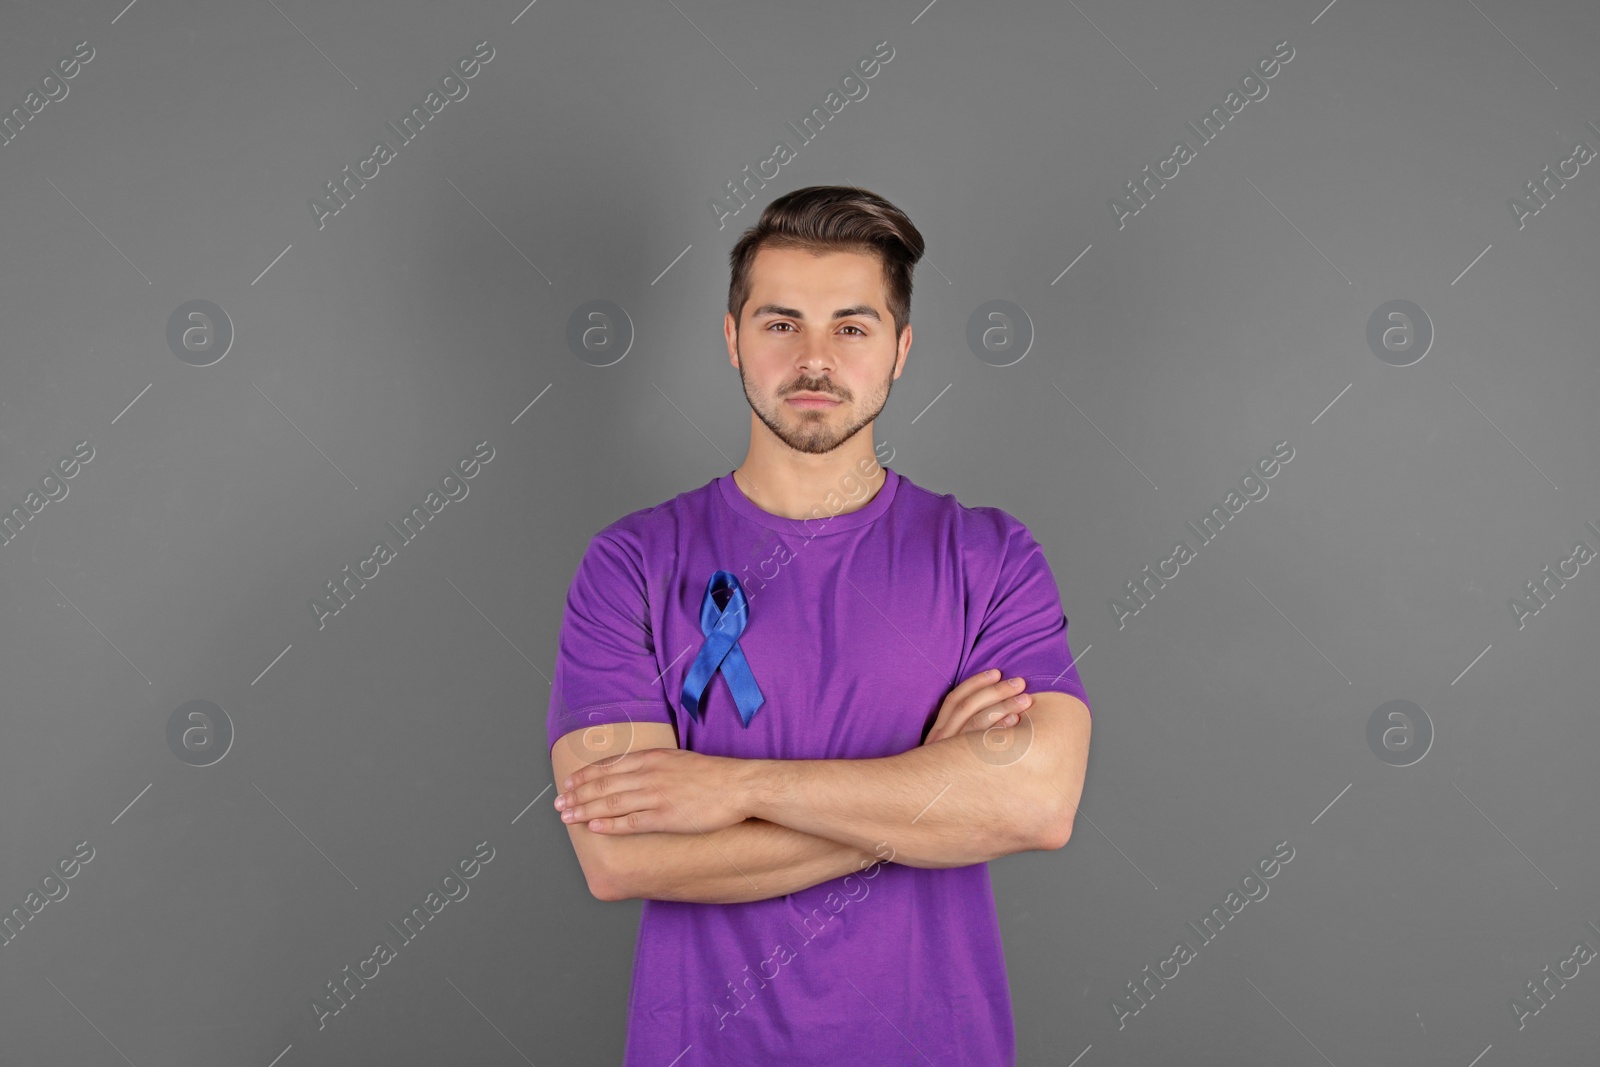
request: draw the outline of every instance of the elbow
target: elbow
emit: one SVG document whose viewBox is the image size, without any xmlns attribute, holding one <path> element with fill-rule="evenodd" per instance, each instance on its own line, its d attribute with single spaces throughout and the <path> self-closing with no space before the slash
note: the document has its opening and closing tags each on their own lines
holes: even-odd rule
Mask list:
<svg viewBox="0 0 1600 1067">
<path fill-rule="evenodd" d="M 1063 848 L 1071 838 L 1076 810 L 1063 804 L 1050 809 L 1050 815 L 1038 828 L 1038 835 L 1035 846 L 1035 850 L 1052 851 Z"/>
<path fill-rule="evenodd" d="M 1077 803 L 1082 793 L 1082 778 L 1078 779 L 1076 784 L 1065 791 L 1056 783 L 1064 780 L 1054 776 L 1043 786 L 1045 799 L 1038 806 L 1046 813 L 1037 829 L 1039 834 L 1037 849 L 1051 851 L 1064 847 L 1070 839 L 1078 810 Z"/>
<path fill-rule="evenodd" d="M 591 879 L 588 883 L 590 894 L 597 900 L 605 902 L 620 902 L 631 898 L 632 894 L 621 888 L 618 883 Z"/>
<path fill-rule="evenodd" d="M 637 895 L 628 886 L 628 881 L 623 873 L 613 868 L 602 868 L 596 865 L 594 869 L 585 868 L 584 873 L 590 894 L 597 900 L 605 902 L 617 902 L 630 899 Z"/>
<path fill-rule="evenodd" d="M 1065 847 L 1071 836 L 1073 824 L 1070 818 L 1056 820 L 1047 824 L 1044 828 L 1039 850 L 1052 851 Z"/>
</svg>

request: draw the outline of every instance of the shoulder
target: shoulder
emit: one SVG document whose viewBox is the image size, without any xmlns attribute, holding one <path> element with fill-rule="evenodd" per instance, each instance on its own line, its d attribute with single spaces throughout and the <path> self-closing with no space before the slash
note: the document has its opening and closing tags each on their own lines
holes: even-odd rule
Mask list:
<svg viewBox="0 0 1600 1067">
<path fill-rule="evenodd" d="M 710 495 L 719 491 L 715 480 L 656 504 L 629 512 L 605 525 L 588 537 L 577 566 L 578 573 L 602 580 L 616 589 L 626 588 L 652 599 L 651 591 L 670 579 L 680 561 L 682 546 L 702 542 L 704 533 L 717 519 L 716 500 Z"/>
<path fill-rule="evenodd" d="M 964 504 L 952 493 L 938 493 L 911 482 L 902 475 L 898 492 L 907 494 L 907 510 L 916 513 L 917 520 L 926 528 L 946 530 L 965 547 L 1001 555 L 1026 549 L 1035 542 L 1032 533 L 1024 522 L 1005 509 L 997 506 Z"/>
<path fill-rule="evenodd" d="M 642 558 L 660 544 L 672 540 L 677 531 L 685 527 L 703 527 L 710 514 L 717 485 L 714 479 L 704 485 L 678 494 L 672 498 L 650 506 L 632 511 L 612 521 L 593 534 L 589 542 L 592 548 L 597 542 L 616 551 L 621 551 L 636 559 Z"/>
</svg>

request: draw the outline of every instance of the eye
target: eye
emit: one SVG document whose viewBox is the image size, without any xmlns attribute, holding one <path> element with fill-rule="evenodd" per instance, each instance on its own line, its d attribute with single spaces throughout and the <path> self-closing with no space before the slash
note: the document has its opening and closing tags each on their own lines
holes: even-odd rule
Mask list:
<svg viewBox="0 0 1600 1067">
<path fill-rule="evenodd" d="M 858 327 L 853 324 L 850 324 L 843 328 L 849 329 L 853 329 L 857 331 L 861 336 L 866 336 L 865 332 Z"/>
<path fill-rule="evenodd" d="M 774 322 L 768 329 L 773 329 L 779 326 L 790 326 L 791 324 L 784 322 Z"/>
</svg>

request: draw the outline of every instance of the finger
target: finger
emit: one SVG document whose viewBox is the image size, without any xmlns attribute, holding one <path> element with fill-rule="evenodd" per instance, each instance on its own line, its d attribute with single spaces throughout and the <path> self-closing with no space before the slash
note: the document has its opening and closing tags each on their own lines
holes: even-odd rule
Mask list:
<svg viewBox="0 0 1600 1067">
<path fill-rule="evenodd" d="M 562 790 L 572 792 L 584 784 L 605 780 L 610 775 L 633 770 L 645 765 L 646 753 L 657 751 L 653 749 L 639 751 L 632 751 L 610 756 L 575 770 L 562 784 Z"/>
<path fill-rule="evenodd" d="M 998 682 L 980 688 L 978 692 L 966 698 L 959 714 L 971 716 L 996 710 L 1007 711 L 1024 708 L 1031 703 L 1031 698 L 1024 693 L 1026 681 L 1019 678 L 1020 685 L 1013 686 L 1010 679 L 1004 679 Z"/>
<path fill-rule="evenodd" d="M 958 732 L 959 724 L 951 724 L 961 701 L 980 689 L 983 685 L 1003 678 L 999 669 L 990 669 L 974 675 L 961 682 L 950 691 L 942 703 L 940 711 L 928 736 L 927 743 Z"/>
<path fill-rule="evenodd" d="M 953 736 L 971 728 L 986 729 L 995 724 L 1003 714 L 1024 709 L 1031 704 L 1031 697 L 1022 692 L 1022 687 L 1013 687 L 1007 679 L 994 684 L 983 686 L 960 702 L 946 724 L 941 737 Z"/>
<path fill-rule="evenodd" d="M 959 725 L 952 723 L 940 737 L 930 736 L 929 741 L 939 740 L 943 737 L 957 736 L 970 732 L 981 732 L 994 727 L 1014 725 L 1019 721 L 1019 713 L 1015 711 L 1007 711 L 1004 707 L 984 712 L 967 714 L 964 719 L 959 720 Z"/>
<path fill-rule="evenodd" d="M 978 685 L 974 686 L 958 697 L 956 702 L 981 707 L 990 705 L 1003 698 L 1011 696 L 1025 688 L 1025 684 L 1015 687 L 1010 683 L 1012 677 L 996 670 L 984 677 Z"/>
<path fill-rule="evenodd" d="M 611 793 L 581 804 L 577 804 L 562 812 L 562 821 L 575 824 L 588 819 L 614 819 L 652 810 L 658 806 L 652 793 L 635 790 L 628 790 Z"/>
<path fill-rule="evenodd" d="M 563 794 L 565 801 L 563 810 L 575 808 L 586 803 L 593 804 L 615 795 L 640 790 L 648 785 L 648 772 L 642 770 L 637 774 L 615 773 L 581 782 Z"/>
<path fill-rule="evenodd" d="M 975 730 L 981 730 L 987 727 L 988 721 L 986 716 L 969 716 L 963 724 L 955 732 L 959 734 L 971 732 Z"/>
<path fill-rule="evenodd" d="M 961 732 L 984 732 L 990 729 L 1010 727 L 1016 725 L 1020 720 L 1020 712 L 1008 712 L 992 713 L 973 716 Z M 992 718 L 992 714 L 1000 714 L 1003 716 L 997 720 Z"/>
<path fill-rule="evenodd" d="M 648 795 L 640 791 L 641 783 L 634 779 L 613 779 L 602 782 L 592 783 L 568 795 L 562 810 L 563 821 L 580 822 L 585 817 L 616 816 L 643 806 L 633 802 Z"/>
<path fill-rule="evenodd" d="M 625 833 L 642 833 L 663 829 L 661 813 L 653 811 L 635 811 L 612 820 L 612 827 L 614 832 Z"/>
<path fill-rule="evenodd" d="M 1014 726 L 1020 721 L 1020 712 L 1001 712 L 1002 718 L 994 719 L 988 714 L 974 716 L 963 729 L 961 733 L 976 732 L 985 732 L 990 729 Z"/>
<path fill-rule="evenodd" d="M 1026 679 L 1017 677 L 1015 686 L 1011 677 L 1006 677 L 986 686 L 982 687 L 976 695 L 967 699 L 976 702 L 980 706 L 988 706 L 1021 693 L 1026 690 Z"/>
<path fill-rule="evenodd" d="M 993 668 L 973 674 L 958 685 L 957 689 L 971 690 L 1003 679 L 1002 672 L 997 668 Z"/>
</svg>

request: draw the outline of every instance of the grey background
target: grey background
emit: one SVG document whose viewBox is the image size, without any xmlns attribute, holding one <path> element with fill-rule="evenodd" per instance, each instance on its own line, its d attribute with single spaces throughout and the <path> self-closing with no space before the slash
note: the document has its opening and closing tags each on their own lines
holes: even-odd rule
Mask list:
<svg viewBox="0 0 1600 1067">
<path fill-rule="evenodd" d="M 1070 845 L 993 863 L 1023 1064 L 1566 1064 L 1593 1061 L 1600 980 L 1588 966 L 1520 1030 L 1509 1003 L 1597 925 L 1595 576 L 1587 566 L 1521 628 L 1509 602 L 1600 524 L 1594 451 L 1597 168 L 1588 164 L 1520 228 L 1508 202 L 1582 140 L 1600 146 L 1599 11 L 1582 3 L 1037 4 L 421 3 L 68 3 L 0 3 L 0 113 L 10 113 L 84 39 L 96 54 L 0 153 L 0 511 L 21 506 L 81 440 L 95 455 L 0 550 L 4 707 L 0 766 L 0 911 L 19 907 L 81 840 L 95 855 L 0 953 L 0 1063 L 13 1064 L 617 1063 L 639 905 L 589 898 L 551 794 L 544 721 L 563 593 L 590 533 L 728 471 L 747 448 L 749 410 L 720 338 L 729 247 L 774 196 L 806 184 L 859 183 L 904 207 L 929 240 L 913 303 L 914 348 L 874 435 L 889 466 L 968 505 L 1003 506 L 1031 526 L 1055 570 L 1096 721 L 1084 801 Z M 319 1031 L 308 1003 L 484 840 L 495 856 L 349 1006 Z M 1270 888 L 1120 1029 L 1111 1003 L 1282 840 L 1296 851 Z M 496 453 L 457 501 L 320 630 L 309 605 L 485 439 Z M 483 40 L 495 58 L 323 228 L 308 205 Z M 1367 346 L 1368 318 L 1396 298 L 1419 304 L 1437 332 L 1425 359 L 1396 368 Z M 1034 334 L 1026 358 L 1001 368 L 965 344 L 971 312 L 997 298 L 1024 308 Z M 1389 700 L 1414 701 L 1436 732 L 1423 760 L 1393 767 L 1367 744 L 1367 720 Z M 165 340 L 173 311 L 202 298 L 223 308 L 237 333 L 225 357 L 199 368 Z M 567 347 L 572 312 L 598 298 L 626 310 L 632 347 L 607 368 Z M 213 701 L 235 731 L 222 759 L 192 767 L 166 740 L 175 708 Z M 1295 450 L 1269 487 L 1203 548 L 1187 531 L 1281 440 Z M 1209 145 L 1187 132 L 1283 39 L 1296 55 Z M 1120 230 L 1108 202 L 1183 135 L 1197 155 Z M 790 132 L 882 40 L 895 55 L 809 144 Z M 1124 626 L 1110 604 L 1182 537 L 1198 555 Z M 797 156 L 723 227 L 710 203 L 782 138 Z"/>
</svg>

